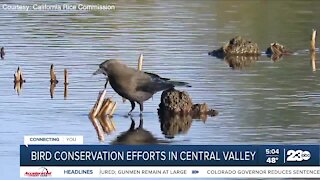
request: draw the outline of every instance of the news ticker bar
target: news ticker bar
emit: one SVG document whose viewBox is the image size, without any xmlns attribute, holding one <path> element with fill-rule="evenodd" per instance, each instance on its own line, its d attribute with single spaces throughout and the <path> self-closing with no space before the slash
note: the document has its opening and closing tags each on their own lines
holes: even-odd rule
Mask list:
<svg viewBox="0 0 320 180">
<path fill-rule="evenodd" d="M 27 166 L 23 167 L 20 167 L 20 178 L 42 178 L 46 177 L 59 178 L 320 178 L 320 167 L 303 166 L 287 167 L 264 167 L 260 166 L 244 167 L 235 166 L 231 167 L 223 167 L 219 166 L 215 167 L 210 167 L 204 166 L 200 167 L 196 166 L 190 167 L 155 167 L 145 166 L 131 167 L 133 166 L 125 167 L 98 167 L 86 166 L 80 167 L 76 166 L 72 167 L 58 167 Z"/>
<path fill-rule="evenodd" d="M 30 145 L 27 147 L 21 144 L 20 149 L 20 166 L 320 166 L 319 157 L 319 145 Z"/>
</svg>

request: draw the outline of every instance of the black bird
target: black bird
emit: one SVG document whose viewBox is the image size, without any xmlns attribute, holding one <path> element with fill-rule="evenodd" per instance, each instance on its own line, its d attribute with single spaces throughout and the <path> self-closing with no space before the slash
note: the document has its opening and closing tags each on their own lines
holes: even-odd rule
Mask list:
<svg viewBox="0 0 320 180">
<path fill-rule="evenodd" d="M 94 75 L 102 73 L 107 76 L 107 81 L 110 81 L 110 84 L 117 93 L 124 98 L 128 99 L 131 103 L 131 109 L 128 114 L 129 116 L 135 107 L 135 101 L 140 105 L 140 115 L 143 111 L 143 102 L 151 98 L 155 93 L 172 88 L 176 86 L 184 86 L 191 87 L 187 82 L 172 81 L 167 78 L 163 78 L 156 74 L 140 71 L 129 67 L 118 60 L 114 59 L 109 59 L 111 60 L 107 60 L 99 65 L 99 69 L 94 73 Z"/>
</svg>

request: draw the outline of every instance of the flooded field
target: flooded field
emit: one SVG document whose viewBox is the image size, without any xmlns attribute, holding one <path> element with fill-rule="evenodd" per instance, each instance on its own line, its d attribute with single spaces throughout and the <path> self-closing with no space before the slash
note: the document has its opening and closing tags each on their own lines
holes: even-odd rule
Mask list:
<svg viewBox="0 0 320 180">
<path fill-rule="evenodd" d="M 176 80 L 189 82 L 193 87 L 179 89 L 189 93 L 194 103 L 207 103 L 209 107 L 218 111 L 220 115 L 202 120 L 192 120 L 176 129 L 172 129 L 168 126 L 161 124 L 157 112 L 161 93 L 156 94 L 153 98 L 144 103 L 143 129 L 148 136 L 160 143 L 179 144 L 256 144 L 319 143 L 320 125 L 320 75 L 318 66 L 313 72 L 308 51 L 311 29 L 320 27 L 319 1 L 245 1 L 240 3 L 236 1 L 216 1 L 206 0 L 199 2 L 186 1 L 115 1 L 116 10 L 102 11 L 10 11 L 0 8 L 0 47 L 4 46 L 6 54 L 0 62 L 0 147 L 1 173 L 14 169 L 7 179 L 18 178 L 19 145 L 23 143 L 23 136 L 45 134 L 83 135 L 85 144 L 96 144 L 100 141 L 87 115 L 95 102 L 98 94 L 104 87 L 106 77 L 91 75 L 105 59 L 117 58 L 132 67 L 137 67 L 137 60 L 140 53 L 144 55 L 143 70 Z M 241 35 L 258 43 L 262 52 L 273 42 L 280 42 L 296 53 L 295 55 L 282 57 L 279 61 L 274 61 L 263 55 L 245 67 L 232 69 L 227 61 L 208 56 L 208 52 L 221 46 L 235 35 Z M 106 94 L 118 103 L 113 119 L 115 131 L 105 136 L 105 141 L 101 144 L 109 144 L 116 141 L 130 128 L 132 121 L 126 115 L 130 109 L 130 102 L 123 103 L 121 98 L 108 86 Z M 22 70 L 26 81 L 21 88 L 19 94 L 14 88 L 13 75 L 19 65 Z M 56 74 L 59 81 L 51 95 L 49 73 L 51 64 L 55 65 Z M 64 98 L 63 72 L 66 67 L 69 73 L 68 96 Z M 136 127 L 140 124 L 139 110 L 136 106 L 133 116 Z M 98 3 L 105 4 L 110 1 L 76 1 L 72 3 Z M 12 4 L 12 1 L 1 1 L 2 4 Z M 27 4 L 24 0 L 14 4 Z M 40 2 L 28 1 L 28 5 Z M 316 64 L 320 66 L 319 60 Z"/>
</svg>

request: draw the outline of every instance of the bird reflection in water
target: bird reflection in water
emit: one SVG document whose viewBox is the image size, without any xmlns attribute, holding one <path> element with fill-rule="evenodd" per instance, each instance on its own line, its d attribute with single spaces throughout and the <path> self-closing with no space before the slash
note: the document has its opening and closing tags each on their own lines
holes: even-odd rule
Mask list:
<svg viewBox="0 0 320 180">
<path fill-rule="evenodd" d="M 169 112 L 162 112 L 158 111 L 160 126 L 161 130 L 165 136 L 165 138 L 172 139 L 179 134 L 186 134 L 190 128 L 193 121 L 196 120 L 201 120 L 204 124 L 209 116 L 214 116 L 215 115 L 201 114 L 189 114 L 185 115 L 179 114 L 173 114 Z M 158 139 L 149 131 L 143 128 L 143 115 L 140 115 L 140 119 L 139 124 L 137 127 L 135 121 L 132 116 L 130 116 L 131 120 L 130 126 L 128 130 L 121 133 L 116 137 L 117 138 L 110 143 L 114 145 L 121 144 L 137 145 L 148 144 L 165 144 L 170 143 L 169 141 Z M 116 130 L 114 121 L 112 116 L 104 116 L 101 118 L 97 118 L 89 117 L 97 133 L 98 138 L 101 143 L 105 140 L 105 135 L 110 134 Z"/>
<path fill-rule="evenodd" d="M 141 114 L 140 119 L 140 121 L 138 127 L 135 127 L 135 122 L 132 116 L 130 116 L 131 120 L 131 124 L 129 129 L 127 131 L 120 133 L 120 134 L 115 140 L 110 143 L 113 144 L 129 144 L 133 145 L 144 144 L 156 144 L 160 142 L 148 131 L 143 128 L 143 118 Z M 111 134 L 116 129 L 115 126 L 113 118 L 109 116 L 105 116 L 101 118 L 89 117 L 97 133 L 98 138 L 101 143 L 105 140 L 105 135 Z"/>
<path fill-rule="evenodd" d="M 148 131 L 143 128 L 143 117 L 144 116 L 140 115 L 140 120 L 139 124 L 137 128 L 135 128 L 135 122 L 132 116 L 130 116 L 131 120 L 131 124 L 129 129 L 127 131 L 120 133 L 120 135 L 110 144 L 128 144 L 132 145 L 147 144 L 156 144 L 160 142 Z"/>
</svg>

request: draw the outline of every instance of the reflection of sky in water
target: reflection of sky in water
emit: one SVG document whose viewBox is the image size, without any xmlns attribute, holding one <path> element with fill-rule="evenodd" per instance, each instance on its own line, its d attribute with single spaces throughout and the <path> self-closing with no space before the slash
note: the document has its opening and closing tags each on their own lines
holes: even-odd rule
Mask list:
<svg viewBox="0 0 320 180">
<path fill-rule="evenodd" d="M 4 46 L 6 53 L 5 60 L 0 61 L 0 119 L 2 123 L 0 131 L 1 157 L 2 166 L 0 172 L 12 172 L 7 179 L 13 179 L 18 173 L 18 146 L 23 140 L 23 135 L 40 134 L 52 134 L 83 135 L 86 145 L 99 143 L 95 131 L 87 116 L 96 99 L 98 92 L 104 86 L 104 76 L 91 76 L 99 63 L 108 58 L 120 58 L 132 67 L 136 67 L 139 54 L 144 53 L 144 70 L 156 73 L 164 77 L 190 82 L 193 88 L 186 89 L 195 103 L 207 103 L 209 107 L 219 110 L 219 115 L 204 122 L 194 120 L 187 132 L 176 135 L 171 139 L 166 139 L 161 129 L 156 109 L 158 108 L 160 93 L 145 103 L 144 128 L 156 138 L 174 144 L 204 144 L 285 143 L 319 143 L 319 90 L 320 80 L 319 73 L 312 71 L 309 57 L 304 50 L 308 48 L 311 29 L 319 26 L 319 11 L 315 10 L 319 2 L 309 3 L 280 1 L 247 1 L 239 4 L 235 1 L 205 1 L 201 3 L 180 1 L 166 3 L 159 1 L 147 1 L 139 3 L 117 2 L 117 11 L 104 14 L 99 13 L 53 12 L 35 12 L 29 13 L 0 11 L 0 46 Z M 286 57 L 275 63 L 263 56 L 242 69 L 232 70 L 226 62 L 207 55 L 208 51 L 219 47 L 235 35 L 243 35 L 258 43 L 262 51 L 272 42 L 277 41 L 300 53 L 295 56 Z M 121 98 L 108 87 L 108 93 L 118 104 L 114 119 L 117 130 L 106 137 L 105 144 L 109 143 L 130 127 L 131 120 L 123 117 L 130 108 L 130 103 L 123 104 Z M 20 65 L 27 81 L 18 96 L 14 88 L 12 75 Z M 55 88 L 54 99 L 50 98 L 49 70 L 51 63 L 55 65 L 57 77 L 60 81 Z M 68 98 L 64 100 L 63 71 L 66 67 L 69 72 Z M 133 115 L 138 116 L 137 110 Z M 135 118 L 137 124 L 139 119 Z"/>
</svg>

